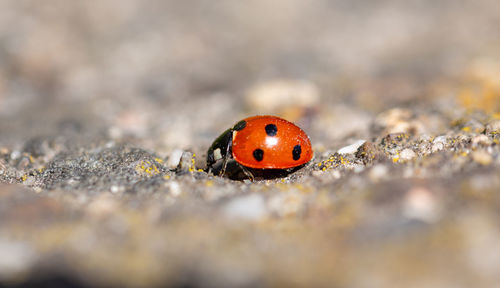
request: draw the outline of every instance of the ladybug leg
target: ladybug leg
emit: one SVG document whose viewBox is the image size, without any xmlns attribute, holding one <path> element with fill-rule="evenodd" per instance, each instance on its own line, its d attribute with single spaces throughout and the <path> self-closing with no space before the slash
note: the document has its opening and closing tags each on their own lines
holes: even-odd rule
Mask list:
<svg viewBox="0 0 500 288">
<path fill-rule="evenodd" d="M 220 174 L 221 176 L 225 174 L 227 166 L 227 164 L 229 160 L 228 158 L 230 158 L 226 155 L 223 159 L 222 169 L 221 170 Z"/>
<path fill-rule="evenodd" d="M 238 164 L 239 166 L 247 177 L 248 177 L 253 183 L 255 179 L 253 175 L 247 168 L 242 165 Z"/>
<path fill-rule="evenodd" d="M 232 142 L 229 142 L 227 146 L 226 152 L 223 159 L 222 167 L 220 175 L 224 175 L 225 174 L 228 162 L 232 157 Z"/>
</svg>

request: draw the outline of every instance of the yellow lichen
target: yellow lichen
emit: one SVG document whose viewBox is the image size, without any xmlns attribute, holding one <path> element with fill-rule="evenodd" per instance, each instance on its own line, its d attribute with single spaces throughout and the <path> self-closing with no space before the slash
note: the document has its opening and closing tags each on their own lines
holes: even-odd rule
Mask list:
<svg viewBox="0 0 500 288">
<path fill-rule="evenodd" d="M 160 172 L 156 165 L 150 161 L 148 160 L 144 160 L 137 164 L 135 168 L 136 172 L 140 174 L 144 174 L 144 173 L 151 176 L 159 174 Z"/>
<path fill-rule="evenodd" d="M 195 160 L 196 154 L 193 153 L 193 155 L 191 161 L 191 165 L 188 170 L 190 171 L 188 172 L 192 172 L 196 171 L 195 166 Z"/>
<path fill-rule="evenodd" d="M 461 129 L 461 130 L 465 132 L 470 132 L 471 131 L 471 127 L 466 126 Z"/>
</svg>

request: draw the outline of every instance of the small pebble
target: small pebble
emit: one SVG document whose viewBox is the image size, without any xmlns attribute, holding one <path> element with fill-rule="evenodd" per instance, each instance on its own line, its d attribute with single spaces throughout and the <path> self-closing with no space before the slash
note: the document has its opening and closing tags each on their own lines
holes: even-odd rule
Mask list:
<svg viewBox="0 0 500 288">
<path fill-rule="evenodd" d="M 369 178 L 374 182 L 380 181 L 388 176 L 388 170 L 387 166 L 382 164 L 379 164 L 372 167 L 369 172 Z"/>
<path fill-rule="evenodd" d="M 366 141 L 367 140 L 357 140 L 357 141 L 350 145 L 340 148 L 337 152 L 340 154 L 352 154 L 356 153 L 359 147 L 363 145 Z"/>
<path fill-rule="evenodd" d="M 494 120 L 490 122 L 486 125 L 485 131 L 487 134 L 496 133 L 500 133 L 500 120 Z"/>
<path fill-rule="evenodd" d="M 320 99 L 318 88 L 311 82 L 300 80 L 275 80 L 259 84 L 249 90 L 246 96 L 247 103 L 254 109 L 258 111 L 271 112 L 275 112 L 292 106 L 305 108 L 312 107 L 318 104 Z"/>
<path fill-rule="evenodd" d="M 321 170 L 315 170 L 310 173 L 315 177 L 322 177 L 322 174 L 325 173 Z"/>
<path fill-rule="evenodd" d="M 122 192 L 126 189 L 122 186 L 116 185 L 112 185 L 110 188 L 110 192 L 115 194 L 116 193 Z"/>
<path fill-rule="evenodd" d="M 479 150 L 477 151 L 473 151 L 471 155 L 473 160 L 478 163 L 482 165 L 489 165 L 492 161 L 493 160 L 491 155 L 486 152 L 486 151 Z"/>
<path fill-rule="evenodd" d="M 98 218 L 114 214 L 118 207 L 117 201 L 109 194 L 102 194 L 99 196 L 94 200 L 88 204 L 86 209 L 90 216 L 96 217 Z"/>
<path fill-rule="evenodd" d="M 439 136 L 435 138 L 432 143 L 433 143 L 432 146 L 431 150 L 433 153 L 436 152 L 443 150 L 445 148 L 446 140 L 447 140 L 445 136 Z"/>
<path fill-rule="evenodd" d="M 424 131 L 424 127 L 423 123 L 416 119 L 413 119 L 414 115 L 412 111 L 408 109 L 398 108 L 394 108 L 379 114 L 375 119 L 374 123 L 376 128 L 383 129 L 383 134 L 394 134 L 398 133 L 415 134 L 419 134 Z"/>
<path fill-rule="evenodd" d="M 355 165 L 353 171 L 356 173 L 360 173 L 365 170 L 365 166 L 359 165 Z"/>
<path fill-rule="evenodd" d="M 269 201 L 269 207 L 271 211 L 282 217 L 291 216 L 296 215 L 300 211 L 304 204 L 303 199 L 300 194 L 290 192 L 285 194 L 277 194 L 272 197 Z"/>
<path fill-rule="evenodd" d="M 394 124 L 404 120 L 409 120 L 413 115 L 412 111 L 408 109 L 399 108 L 395 108 L 383 112 L 376 116 L 375 120 L 375 124 L 376 124 L 383 127 L 394 125 Z M 401 132 L 403 131 L 398 131 Z"/>
<path fill-rule="evenodd" d="M 332 177 L 335 179 L 340 179 L 341 177 L 341 173 L 337 170 L 333 170 L 331 173 Z"/>
<path fill-rule="evenodd" d="M 406 195 L 404 202 L 404 214 L 407 218 L 416 219 L 426 222 L 434 222 L 438 216 L 438 212 L 437 205 L 435 197 L 432 192 L 425 188 L 421 187 L 415 187 L 410 190 Z"/>
<path fill-rule="evenodd" d="M 225 215 L 229 218 L 234 218 L 248 220 L 258 220 L 266 216 L 267 212 L 266 205 L 265 201 L 261 195 L 257 194 L 250 194 L 250 195 L 239 197 L 232 200 L 224 206 L 223 211 Z"/>
<path fill-rule="evenodd" d="M 176 197 L 180 195 L 182 192 L 182 191 L 178 182 L 174 181 L 167 182 L 166 186 L 170 188 L 169 189 L 171 195 Z"/>
<path fill-rule="evenodd" d="M 10 277 L 19 276 L 18 273 L 27 272 L 30 267 L 33 263 L 35 259 L 35 253 L 31 247 L 21 242 L 17 241 L 13 241 L 8 239 L 0 238 L 0 279 Z"/>
<path fill-rule="evenodd" d="M 402 150 L 399 155 L 399 157 L 401 160 L 405 160 L 407 161 L 411 160 L 417 156 L 415 152 L 412 150 L 407 148 L 407 149 Z"/>
<path fill-rule="evenodd" d="M 184 151 L 180 149 L 176 149 L 172 151 L 169 156 L 168 159 L 167 163 L 168 167 L 172 168 L 176 168 L 178 166 L 181 159 L 182 155 Z"/>
<path fill-rule="evenodd" d="M 439 136 L 438 136 L 434 138 L 433 143 L 444 143 L 442 144 L 446 143 L 447 139 L 447 137 L 443 135 Z"/>
<path fill-rule="evenodd" d="M 29 186 L 34 185 L 36 181 L 36 177 L 32 176 L 28 176 L 30 177 L 27 177 L 25 181 L 23 181 L 23 185 L 25 185 Z"/>
<path fill-rule="evenodd" d="M 20 159 L 21 153 L 20 151 L 13 151 L 10 156 L 11 159 L 13 160 L 17 160 L 19 157 Z"/>
<path fill-rule="evenodd" d="M 362 159 L 365 165 L 373 162 L 373 161 L 381 159 L 385 157 L 384 153 L 378 149 L 378 146 L 372 142 L 366 141 L 364 144 L 359 147 L 355 154 L 356 158 Z"/>
<path fill-rule="evenodd" d="M 192 169 L 194 168 L 193 157 L 193 153 L 191 152 L 186 152 L 183 152 L 181 158 L 180 156 L 180 161 L 177 166 L 177 171 L 180 172 L 189 172 L 191 168 Z"/>
<path fill-rule="evenodd" d="M 472 147 L 477 147 L 481 145 L 486 146 L 488 146 L 492 144 L 492 142 L 489 137 L 483 134 L 481 134 L 472 138 Z"/>
</svg>

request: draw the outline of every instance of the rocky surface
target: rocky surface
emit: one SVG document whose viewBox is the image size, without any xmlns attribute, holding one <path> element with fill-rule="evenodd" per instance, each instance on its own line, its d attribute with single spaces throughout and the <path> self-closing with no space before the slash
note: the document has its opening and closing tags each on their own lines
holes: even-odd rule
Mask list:
<svg viewBox="0 0 500 288">
<path fill-rule="evenodd" d="M 491 0 L 433 3 L 409 1 L 376 1 L 370 4 L 353 1 L 258 1 L 241 5 L 228 1 L 167 1 L 107 0 L 98 2 L 58 2 L 0 1 L 0 286 L 119 287 L 393 287 L 491 287 L 500 284 L 500 216 L 500 83 L 499 24 L 500 5 Z M 316 157 L 302 169 L 281 178 L 235 181 L 205 173 L 205 158 L 208 145 L 223 131 L 242 118 L 257 114 L 276 114 L 298 124 L 309 134 Z"/>
</svg>

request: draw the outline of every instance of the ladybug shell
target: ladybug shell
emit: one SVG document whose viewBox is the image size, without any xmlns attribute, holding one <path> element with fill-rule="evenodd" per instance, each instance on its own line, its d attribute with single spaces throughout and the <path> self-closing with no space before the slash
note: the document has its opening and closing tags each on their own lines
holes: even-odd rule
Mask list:
<svg viewBox="0 0 500 288">
<path fill-rule="evenodd" d="M 241 126 L 244 120 L 246 125 L 242 128 L 233 130 L 232 149 L 232 154 L 234 159 L 243 166 L 260 169 L 285 169 L 299 166 L 308 162 L 312 159 L 313 153 L 309 138 L 303 130 L 291 122 L 275 116 L 255 116 L 244 119 L 237 124 Z"/>
</svg>

